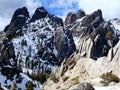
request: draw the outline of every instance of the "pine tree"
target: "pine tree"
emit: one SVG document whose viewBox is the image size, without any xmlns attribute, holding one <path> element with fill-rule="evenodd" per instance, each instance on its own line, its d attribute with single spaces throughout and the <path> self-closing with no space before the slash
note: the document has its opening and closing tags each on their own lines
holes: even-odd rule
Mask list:
<svg viewBox="0 0 120 90">
<path fill-rule="evenodd" d="M 13 88 L 12 86 L 12 90 L 17 90 L 17 86 L 14 82 Z"/>
<path fill-rule="evenodd" d="M 26 90 L 34 90 L 33 87 L 32 81 L 31 83 L 30 81 L 27 85 Z"/>
</svg>

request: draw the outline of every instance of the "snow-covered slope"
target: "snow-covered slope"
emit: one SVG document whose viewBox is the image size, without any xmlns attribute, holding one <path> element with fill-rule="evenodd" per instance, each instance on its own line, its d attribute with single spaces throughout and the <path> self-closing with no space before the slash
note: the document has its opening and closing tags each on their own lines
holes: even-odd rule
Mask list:
<svg viewBox="0 0 120 90">
<path fill-rule="evenodd" d="M 66 27 L 63 23 L 62 19 L 59 18 L 53 15 L 50 15 L 44 8 L 44 7 L 37 8 L 35 12 L 31 18 L 29 18 L 29 15 L 27 10 L 24 6 L 24 8 L 16 10 L 14 14 L 10 24 L 6 27 L 4 31 L 6 32 L 6 37 L 12 41 L 14 47 L 15 55 L 17 60 L 17 64 L 23 68 L 36 69 L 37 69 L 39 65 L 41 67 L 39 68 L 52 69 L 57 65 L 60 65 L 64 58 L 68 57 L 74 52 L 76 48 L 74 43 L 71 31 L 70 31 L 64 27 Z M 20 22 L 21 26 L 19 27 L 16 26 L 19 24 L 15 21 L 20 19 L 19 17 L 23 18 L 25 20 L 21 21 Z M 12 29 L 10 28 L 13 27 Z M 26 11 L 26 15 L 25 13 Z M 19 29 L 16 29 L 17 28 Z"/>
<path fill-rule="evenodd" d="M 4 79 L 5 80 L 1 81 L 2 85 L 2 87 L 4 87 L 4 83 L 3 81 L 8 82 L 10 84 L 17 84 L 17 87 L 22 87 L 22 90 L 26 89 L 25 85 L 27 81 L 28 85 L 30 82 L 28 81 L 32 81 L 33 85 L 35 83 L 37 83 L 32 80 L 33 79 L 40 81 L 40 77 L 41 79 L 41 83 L 42 83 L 46 80 L 47 76 L 47 74 L 50 74 L 52 70 L 56 68 L 56 66 L 60 65 L 63 60 L 71 55 L 76 49 L 72 35 L 72 32 L 67 29 L 62 20 L 62 19 L 56 16 L 50 14 L 42 7 L 37 8 L 35 12 L 31 18 L 29 17 L 29 13 L 26 7 L 24 7 L 16 10 L 12 17 L 10 24 L 5 27 L 4 32 L 5 33 L 0 33 L 1 34 L 0 39 L 0 65 L 1 69 L 0 74 L 1 72 L 0 77 Z M 19 85 L 15 80 L 17 79 L 15 75 L 20 76 L 22 79 L 22 83 L 21 81 Z M 28 75 L 32 79 L 28 78 L 25 74 L 21 73 L 22 72 L 22 71 Z M 36 84 L 35 85 L 33 89 L 38 90 L 41 88 L 35 88 Z M 12 81 L 7 80 L 7 81 L 5 79 L 11 79 L 12 77 Z"/>
<path fill-rule="evenodd" d="M 113 25 L 115 30 L 113 31 L 117 34 L 115 35 L 118 35 L 120 39 L 120 19 L 117 18 L 117 19 L 110 20 L 110 21 Z"/>
<path fill-rule="evenodd" d="M 44 54 L 51 54 L 55 55 L 56 58 L 58 55 L 58 53 L 55 46 L 54 41 L 55 43 L 54 38 L 55 36 L 54 29 L 48 22 L 49 18 L 43 18 L 45 19 L 37 20 L 35 22 L 28 24 L 27 23 L 27 28 L 22 28 L 23 35 L 17 37 L 12 40 L 14 46 L 15 52 L 16 55 L 18 59 L 18 64 L 20 59 L 21 60 L 23 61 L 21 63 L 22 67 L 26 67 L 26 61 L 27 63 L 26 59 L 30 59 L 28 61 L 28 63 L 38 62 L 42 64 L 43 65 L 45 65 L 47 62 L 50 63 L 46 60 L 45 59 Z M 33 68 L 37 68 L 37 64 L 36 66 Z M 52 62 L 55 63 L 55 61 Z M 33 66 L 29 67 L 32 68 L 32 67 Z M 52 64 L 51 67 L 52 69 Z M 48 45 L 49 43 L 49 47 Z M 51 57 L 52 59 L 52 56 Z"/>
<path fill-rule="evenodd" d="M 26 88 L 27 83 L 30 82 L 33 82 L 33 84 L 35 85 L 39 85 L 33 88 L 36 90 L 40 90 L 41 88 L 41 86 L 39 82 L 35 81 L 34 82 L 33 81 L 32 79 L 31 79 L 26 75 L 22 73 L 20 73 L 20 77 L 18 79 L 16 75 L 13 77 L 13 80 L 7 79 L 8 78 L 0 73 L 0 81 L 1 87 L 5 90 L 12 90 L 12 89 L 14 86 L 14 84 L 16 88 L 23 90 L 27 89 Z"/>
</svg>

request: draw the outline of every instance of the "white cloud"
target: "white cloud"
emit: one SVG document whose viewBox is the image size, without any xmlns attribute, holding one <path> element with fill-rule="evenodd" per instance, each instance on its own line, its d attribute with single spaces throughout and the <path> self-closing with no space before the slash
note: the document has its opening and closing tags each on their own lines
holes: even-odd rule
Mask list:
<svg viewBox="0 0 120 90">
<path fill-rule="evenodd" d="M 69 12 L 76 12 L 76 11 L 78 7 L 74 7 L 73 3 L 74 4 L 75 3 L 79 3 L 77 1 L 79 0 L 56 0 L 55 2 L 51 3 L 50 3 L 49 7 L 52 8 L 56 8 L 56 10 L 60 8 L 62 13 L 62 15 L 59 15 L 59 13 L 56 15 L 62 18 L 64 21 L 66 17 Z"/>
<path fill-rule="evenodd" d="M 49 7 L 54 8 L 68 8 L 72 7 L 72 5 L 75 1 L 76 3 L 76 0 L 57 0 L 49 5 L 51 6 Z"/>
<path fill-rule="evenodd" d="M 119 13 L 120 9 L 120 5 L 119 7 L 120 1 L 120 0 L 78 0 L 77 3 L 78 1 L 79 8 L 83 8 L 83 10 L 87 13 L 91 13 L 96 10 L 99 9 L 101 9 L 103 13 L 104 18 L 120 18 L 120 11 Z"/>
<path fill-rule="evenodd" d="M 50 7 L 55 8 L 64 8 L 64 10 L 60 10 L 64 12 L 63 13 L 61 16 L 63 18 L 65 18 L 67 14 L 68 13 L 70 13 L 68 12 L 72 10 L 76 11 L 79 7 L 79 9 L 81 8 L 88 14 L 89 14 L 97 10 L 97 9 L 101 9 L 103 13 L 103 17 L 108 19 L 113 18 L 120 18 L 120 8 L 119 3 L 120 5 L 120 0 L 59 0 L 55 1 L 56 2 L 50 4 Z M 77 5 L 76 7 L 72 7 L 73 3 L 76 3 Z"/>
<path fill-rule="evenodd" d="M 38 6 L 41 6 L 41 3 L 36 1 L 35 3 L 33 0 L 26 0 L 26 2 L 25 6 L 28 8 L 29 12 L 33 14 L 35 10 Z"/>
</svg>

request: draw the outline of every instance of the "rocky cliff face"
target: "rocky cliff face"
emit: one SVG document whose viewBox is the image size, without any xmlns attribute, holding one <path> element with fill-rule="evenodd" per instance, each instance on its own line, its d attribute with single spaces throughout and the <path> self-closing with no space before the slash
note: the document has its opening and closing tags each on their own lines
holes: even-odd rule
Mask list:
<svg viewBox="0 0 120 90">
<path fill-rule="evenodd" d="M 4 31 L 6 35 L 5 38 L 6 39 L 11 42 L 5 42 L 4 48 L 2 47 L 1 53 L 3 54 L 1 55 L 2 61 L 6 62 L 7 65 L 9 61 L 10 60 L 7 60 L 12 58 L 23 67 L 26 67 L 26 63 L 30 69 L 37 68 L 37 65 L 40 64 L 41 66 L 41 67 L 50 65 L 48 66 L 60 65 L 64 58 L 69 57 L 76 49 L 76 47 L 73 40 L 72 33 L 67 29 L 64 26 L 62 19 L 53 15 L 49 14 L 44 8 L 44 7 L 37 8 L 35 12 L 32 17 L 33 18 L 29 18 L 29 13 L 26 7 L 24 7 L 16 10 L 9 25 L 6 27 Z M 36 63 L 36 65 L 32 66 L 31 67 L 31 63 Z M 7 47 L 7 51 L 6 49 Z"/>
<path fill-rule="evenodd" d="M 60 67 L 59 67 L 54 71 L 53 72 L 50 77 L 47 81 L 45 85 L 42 87 L 46 90 L 49 88 L 56 90 L 62 90 L 60 89 L 70 90 L 74 90 L 74 87 L 77 87 L 77 89 L 80 90 L 77 86 L 81 83 L 84 82 L 88 82 L 94 86 L 95 90 L 97 90 L 101 87 L 105 88 L 104 87 L 104 84 L 102 83 L 102 79 L 99 77 L 103 74 L 108 73 L 111 75 L 111 73 L 116 75 L 118 76 L 120 75 L 119 70 L 119 45 L 119 29 L 120 31 L 118 19 L 117 20 L 113 20 L 107 21 L 103 19 L 101 10 L 98 10 L 89 15 L 87 15 L 79 19 L 78 19 L 72 23 L 68 24 L 67 27 L 73 34 L 73 35 L 76 45 L 77 50 L 68 58 L 64 59 Z M 109 90 L 113 87 L 115 88 L 112 90 L 116 90 L 118 84 L 117 83 L 111 84 L 111 80 L 110 82 L 108 81 L 110 83 L 107 83 L 108 86 L 109 87 L 104 90 L 108 89 Z M 93 88 L 89 88 L 90 90 Z M 83 88 L 86 90 L 88 90 L 84 88 L 86 87 Z"/>
<path fill-rule="evenodd" d="M 17 74 L 17 77 L 19 77 L 20 73 L 19 68 L 21 71 L 21 68 L 24 72 L 33 73 L 33 72 L 37 73 L 39 69 L 43 72 L 49 73 L 56 66 L 60 65 L 63 60 L 68 57 L 76 50 L 76 46 L 75 46 L 71 31 L 68 28 L 67 30 L 61 18 L 58 17 L 50 14 L 46 11 L 44 7 L 40 7 L 36 9 L 35 13 L 33 14 L 32 18 L 29 17 L 29 13 L 26 7 L 24 7 L 16 10 L 11 20 L 10 24 L 5 27 L 4 32 L 1 32 L 0 52 L 0 63 L 3 63 L 0 65 L 1 69 L 1 74 L 2 74 L 9 77 L 10 78 Z M 21 77 L 24 77 L 24 75 L 21 75 Z"/>
<path fill-rule="evenodd" d="M 27 85 L 33 81 L 22 73 L 21 74 L 21 69 L 29 75 L 29 72 L 32 76 L 39 75 L 44 76 L 43 72 L 51 74 L 46 76 L 43 78 L 49 77 L 46 83 L 44 84 L 43 89 L 48 90 L 48 89 L 55 90 L 61 90 L 63 89 L 68 90 L 72 90 L 76 89 L 83 90 L 83 88 L 86 90 L 90 89 L 91 90 L 95 90 L 91 85 L 91 83 L 94 87 L 95 83 L 91 79 L 99 78 L 101 74 L 108 72 L 113 73 L 120 76 L 119 69 L 119 54 L 120 52 L 119 47 L 120 43 L 119 39 L 120 37 L 119 19 L 109 20 L 110 21 L 104 20 L 102 15 L 102 11 L 99 9 L 91 14 L 87 15 L 83 10 L 79 10 L 76 14 L 71 12 L 67 16 L 64 23 L 62 19 L 47 12 L 44 7 L 37 8 L 35 12 L 31 18 L 29 17 L 29 13 L 26 7 L 24 7 L 16 10 L 12 18 L 10 23 L 0 34 L 0 77 L 6 81 L 1 85 L 4 86 L 6 82 L 11 81 L 11 86 L 14 82 L 24 84 L 22 89 L 26 89 Z M 34 82 L 33 85 L 35 90 L 36 87 L 40 88 L 38 82 Z M 51 72 L 57 66 L 59 66 L 55 71 Z M 27 82 L 23 83 L 24 79 Z M 80 83 L 86 81 L 86 83 Z M 107 84 L 111 84 L 108 81 Z M 20 87 L 18 83 L 19 89 Z M 41 77 L 36 77 L 39 78 Z M 100 86 L 100 81 L 99 84 Z"/>
<path fill-rule="evenodd" d="M 20 31 L 20 30 L 25 24 L 29 17 L 29 13 L 26 7 L 22 7 L 24 8 L 20 8 L 15 11 L 12 17 L 10 24 L 5 27 L 4 31 L 5 31 L 8 38 L 10 38 L 18 32 Z"/>
<path fill-rule="evenodd" d="M 33 60 L 42 64 L 42 62 L 43 62 L 47 64 L 58 65 L 62 62 L 65 57 L 69 57 L 75 50 L 76 48 L 73 40 L 72 33 L 63 26 L 63 24 L 62 19 L 59 18 L 55 16 L 50 15 L 43 7 L 39 7 L 41 8 L 37 8 L 33 16 L 27 24 L 24 24 L 27 26 L 23 26 L 21 29 L 21 34 L 23 35 L 18 35 L 20 36 L 14 38 L 14 36 L 13 35 L 12 41 L 15 49 L 15 53 L 18 59 L 21 60 L 25 61 L 26 59 L 27 57 L 31 63 L 32 59 Z"/>
<path fill-rule="evenodd" d="M 103 19 L 101 10 L 98 10 L 96 11 L 91 14 L 84 17 L 77 21 L 76 22 L 76 23 L 70 26 L 67 27 L 73 32 L 74 39 L 75 37 L 75 41 L 77 41 L 76 39 L 80 39 L 78 41 L 78 44 L 80 44 L 78 48 L 78 50 L 81 54 L 81 56 L 84 56 L 89 57 L 95 59 L 96 59 L 103 56 L 107 56 L 108 52 L 110 48 L 115 46 L 118 41 L 118 34 L 117 36 L 114 30 L 114 27 L 110 21 L 106 21 Z"/>
<path fill-rule="evenodd" d="M 65 24 L 68 25 L 73 23 L 77 20 L 75 19 L 79 19 L 85 16 L 86 15 L 84 11 L 81 9 L 76 13 L 76 14 L 71 12 L 69 13 L 68 14 L 65 20 Z"/>
</svg>

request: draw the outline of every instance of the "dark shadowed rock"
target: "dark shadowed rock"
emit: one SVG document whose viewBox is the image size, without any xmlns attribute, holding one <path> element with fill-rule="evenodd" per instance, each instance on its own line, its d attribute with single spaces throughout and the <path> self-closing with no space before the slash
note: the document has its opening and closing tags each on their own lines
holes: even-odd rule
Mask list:
<svg viewBox="0 0 120 90">
<path fill-rule="evenodd" d="M 48 13 L 45 9 L 44 7 L 41 7 L 37 8 L 30 21 L 30 22 L 34 22 L 34 21 L 39 19 L 44 18 L 48 15 Z"/>
<path fill-rule="evenodd" d="M 14 49 L 13 43 L 7 39 L 4 39 L 4 40 L 0 42 L 0 61 L 1 65 L 0 63 L 1 70 L 1 74 L 5 76 L 9 79 L 12 80 L 14 75 L 16 74 L 19 75 L 19 71 L 17 67 L 17 62 Z"/>
<path fill-rule="evenodd" d="M 83 83 L 78 84 L 80 85 L 73 86 L 73 88 L 71 87 L 72 88 L 68 90 L 95 90 L 91 84 L 87 82 L 83 82 Z"/>
<path fill-rule="evenodd" d="M 53 25 L 54 28 L 59 26 L 63 26 L 63 20 L 60 18 L 56 16 L 52 15 L 49 14 L 48 17 L 50 18 L 49 22 L 52 26 Z"/>
<path fill-rule="evenodd" d="M 7 36 L 13 36 L 14 34 L 19 32 L 19 28 L 20 29 L 24 26 L 26 22 L 29 17 L 29 13 L 26 7 L 22 7 L 24 8 L 20 8 L 15 11 L 11 20 L 10 24 L 5 27 L 4 31 L 5 31 Z"/>
<path fill-rule="evenodd" d="M 67 30 L 64 32 L 64 28 L 60 27 L 62 28 L 58 28 L 55 32 L 55 37 L 56 35 L 55 42 L 56 48 L 58 51 L 58 56 L 60 61 L 63 61 L 63 59 L 69 57 L 76 49 L 76 47 L 73 40 L 72 33 L 71 31 Z M 66 36 L 65 38 L 64 34 L 65 32 Z"/>
<path fill-rule="evenodd" d="M 2 43 L 1 41 L 1 45 L 0 49 L 1 55 L 0 56 L 2 60 L 1 61 L 3 65 L 9 65 L 16 66 L 15 52 L 14 49 L 12 42 L 11 42 L 7 39 L 5 39 L 5 41 L 4 39 Z M 10 61 L 11 60 L 13 61 Z M 12 62 L 14 63 L 11 63 Z"/>
<path fill-rule="evenodd" d="M 82 26 L 86 26 L 87 28 L 91 23 L 94 27 L 95 28 L 96 28 L 104 21 L 102 16 L 102 12 L 99 8 L 98 10 L 89 15 L 85 16 L 87 17 L 83 19 L 82 22 Z"/>
<path fill-rule="evenodd" d="M 86 15 L 84 11 L 81 9 L 79 10 L 78 10 L 76 14 L 71 12 L 69 13 L 68 14 L 65 20 L 65 24 L 68 25 L 74 23 L 76 20 L 81 18 L 85 16 Z"/>
<path fill-rule="evenodd" d="M 20 8 L 16 10 L 12 18 L 11 23 L 17 21 L 15 20 L 19 17 L 28 17 L 29 19 L 29 13 L 26 7 L 22 7 L 24 8 Z"/>
</svg>

